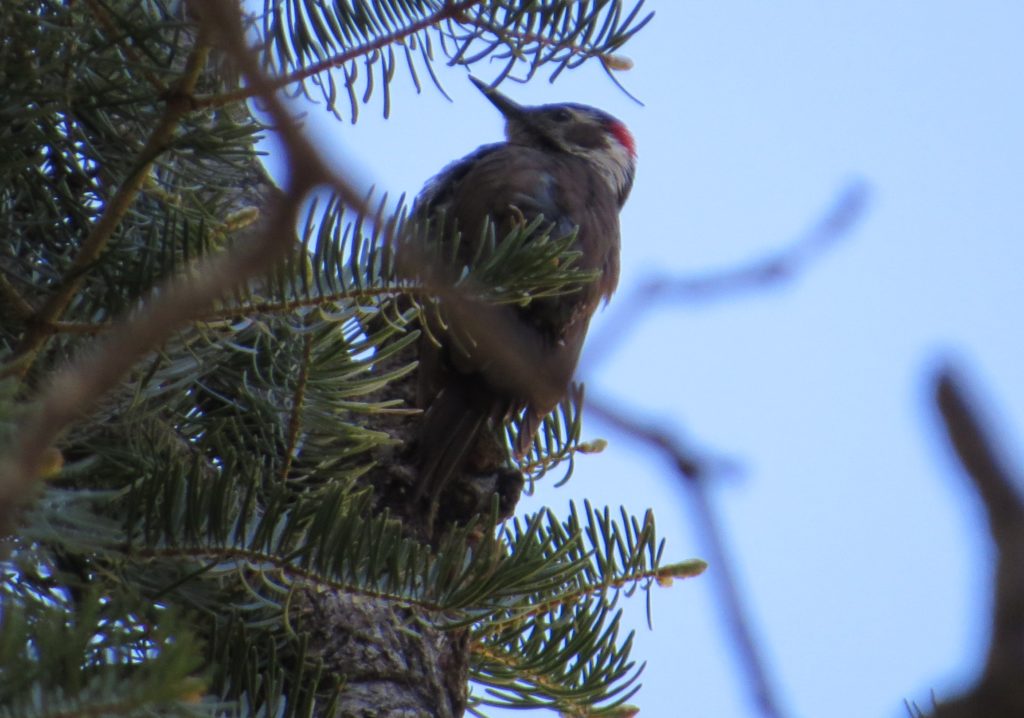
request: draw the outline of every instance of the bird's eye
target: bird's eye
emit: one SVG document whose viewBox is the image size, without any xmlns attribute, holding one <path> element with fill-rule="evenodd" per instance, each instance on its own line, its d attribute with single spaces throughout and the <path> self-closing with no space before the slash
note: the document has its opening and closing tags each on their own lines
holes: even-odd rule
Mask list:
<svg viewBox="0 0 1024 718">
<path fill-rule="evenodd" d="M 557 122 L 565 122 L 570 121 L 573 117 L 572 113 L 566 109 L 559 109 L 554 112 L 553 117 Z"/>
</svg>

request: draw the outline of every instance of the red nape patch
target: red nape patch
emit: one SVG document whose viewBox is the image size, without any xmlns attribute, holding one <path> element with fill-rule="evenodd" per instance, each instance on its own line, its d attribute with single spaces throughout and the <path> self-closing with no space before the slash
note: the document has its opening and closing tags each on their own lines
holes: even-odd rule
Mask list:
<svg viewBox="0 0 1024 718">
<path fill-rule="evenodd" d="M 616 138 L 627 150 L 632 157 L 636 156 L 635 142 L 633 137 L 625 125 L 620 122 L 615 121 L 610 124 L 610 131 Z"/>
</svg>

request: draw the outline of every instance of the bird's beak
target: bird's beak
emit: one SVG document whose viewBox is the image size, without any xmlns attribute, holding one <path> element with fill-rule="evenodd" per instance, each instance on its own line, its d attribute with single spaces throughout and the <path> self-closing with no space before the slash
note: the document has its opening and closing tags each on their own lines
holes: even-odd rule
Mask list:
<svg viewBox="0 0 1024 718">
<path fill-rule="evenodd" d="M 507 120 L 522 119 L 526 113 L 525 108 L 490 86 L 476 77 L 470 76 L 470 79 L 474 84 L 497 108 Z"/>
</svg>

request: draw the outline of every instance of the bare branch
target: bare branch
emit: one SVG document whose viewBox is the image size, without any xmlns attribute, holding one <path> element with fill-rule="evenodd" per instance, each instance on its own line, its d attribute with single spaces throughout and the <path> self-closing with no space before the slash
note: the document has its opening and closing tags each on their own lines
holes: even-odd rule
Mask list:
<svg viewBox="0 0 1024 718">
<path fill-rule="evenodd" d="M 1024 499 L 1021 495 L 1021 475 L 1002 460 L 994 440 L 964 387 L 965 381 L 947 366 L 936 377 L 935 398 L 951 446 L 982 500 L 988 517 L 990 531 L 997 550 L 993 620 L 989 650 L 984 674 L 977 684 L 966 694 L 936 706 L 934 715 L 948 718 L 1024 715 Z"/>
<path fill-rule="evenodd" d="M 643 283 L 629 296 L 617 301 L 615 309 L 599 334 L 588 342 L 589 367 L 611 353 L 612 347 L 622 344 L 625 336 L 640 325 L 640 319 L 659 303 L 690 304 L 733 298 L 745 292 L 762 290 L 794 279 L 821 255 L 849 235 L 850 231 L 864 215 L 869 199 L 869 187 L 859 180 L 844 187 L 822 217 L 788 246 L 771 255 L 753 260 L 745 265 L 692 277 L 654 277 Z"/>
<path fill-rule="evenodd" d="M 722 617 L 730 634 L 737 656 L 747 677 L 753 700 L 761 714 L 767 718 L 781 718 L 784 714 L 780 708 L 775 689 L 769 677 L 766 663 L 760 652 L 752 630 L 749 615 L 737 586 L 735 566 L 725 542 L 724 533 L 715 514 L 707 491 L 706 480 L 709 476 L 722 473 L 733 465 L 709 457 L 689 446 L 678 437 L 658 426 L 644 422 L 589 396 L 586 403 L 588 411 L 597 416 L 625 434 L 658 450 L 672 464 L 681 483 L 690 493 L 698 523 L 697 530 L 707 543 L 709 575 L 716 583 L 722 603 Z"/>
<path fill-rule="evenodd" d="M 850 229 L 863 214 L 868 198 L 867 185 L 857 182 L 846 187 L 820 219 L 788 247 L 779 252 L 732 269 L 696 277 L 651 279 L 618 304 L 612 319 L 605 324 L 605 329 L 590 342 L 588 356 L 601 358 L 608 355 L 612 344 L 621 344 L 626 333 L 639 325 L 638 319 L 658 302 L 682 302 L 693 303 L 735 296 L 744 291 L 757 290 L 792 279 L 812 261 L 847 235 Z M 711 571 L 721 597 L 723 617 L 752 692 L 754 701 L 762 715 L 772 718 L 783 716 L 764 661 L 758 649 L 748 615 L 735 579 L 735 568 L 706 489 L 706 478 L 733 467 L 692 448 L 662 427 L 628 416 L 626 412 L 588 397 L 587 409 L 624 433 L 655 448 L 667 458 L 691 495 L 700 534 L 707 541 Z"/>
<path fill-rule="evenodd" d="M 993 535 L 997 541 L 1001 535 L 1013 533 L 1017 524 L 1024 520 L 1024 507 L 1017 486 L 1019 480 L 998 454 L 994 439 L 985 428 L 964 387 L 965 381 L 948 367 L 940 372 L 936 384 L 936 402 L 942 417 L 949 440 L 963 468 L 983 499 Z"/>
</svg>

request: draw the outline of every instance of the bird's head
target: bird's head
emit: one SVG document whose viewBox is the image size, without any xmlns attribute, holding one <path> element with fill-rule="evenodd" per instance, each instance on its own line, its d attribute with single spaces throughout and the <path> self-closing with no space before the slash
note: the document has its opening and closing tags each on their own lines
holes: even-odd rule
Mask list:
<svg viewBox="0 0 1024 718">
<path fill-rule="evenodd" d="M 538 147 L 549 151 L 569 153 L 590 161 L 609 184 L 618 197 L 620 206 L 625 202 L 632 186 L 636 163 L 635 143 L 630 132 L 622 122 L 602 110 L 581 104 L 565 103 L 531 106 L 521 105 L 474 77 L 470 77 L 472 81 L 499 110 L 506 119 L 506 135 L 509 143 Z"/>
</svg>

